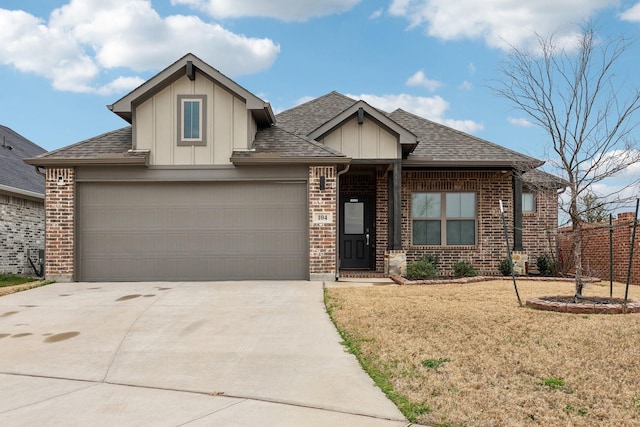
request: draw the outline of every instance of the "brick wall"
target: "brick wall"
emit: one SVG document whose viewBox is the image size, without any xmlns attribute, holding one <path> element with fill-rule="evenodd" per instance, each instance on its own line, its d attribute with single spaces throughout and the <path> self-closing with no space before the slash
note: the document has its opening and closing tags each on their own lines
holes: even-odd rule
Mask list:
<svg viewBox="0 0 640 427">
<path fill-rule="evenodd" d="M 309 248 L 309 271 L 311 280 L 331 280 L 335 279 L 336 251 L 336 233 L 337 229 L 336 222 L 337 217 L 336 210 L 337 203 L 336 168 L 332 166 L 310 166 L 309 171 Z M 332 219 L 331 223 L 318 223 L 315 219 L 316 213 L 326 213 L 331 215 Z M 325 190 L 320 189 L 321 176 L 325 176 Z"/>
<path fill-rule="evenodd" d="M 442 172 L 438 171 L 403 171 L 402 210 L 402 235 L 403 247 L 407 249 L 407 261 L 416 260 L 424 254 L 436 254 L 440 256 L 440 274 L 447 275 L 452 274 L 452 265 L 459 261 L 467 261 L 476 266 L 483 275 L 496 275 L 499 262 L 506 257 L 506 248 L 498 201 L 502 199 L 505 210 L 505 218 L 509 228 L 510 245 L 513 246 L 513 201 L 512 178 L 510 174 L 504 174 L 499 171 L 487 171 L 483 172 L 459 171 Z M 477 196 L 477 244 L 473 246 L 444 246 L 438 247 L 412 246 L 411 209 L 411 193 L 424 191 L 453 192 L 475 192 Z M 537 196 L 541 213 L 530 214 L 523 221 L 523 248 L 531 259 L 549 250 L 547 234 L 551 236 L 553 246 L 555 249 L 555 232 L 557 226 L 557 199 L 554 190 Z"/>
<path fill-rule="evenodd" d="M 389 234 L 388 230 L 389 224 L 389 208 L 388 185 L 388 176 L 387 172 L 379 171 L 376 177 L 376 216 L 375 220 L 376 224 L 376 244 L 375 267 L 376 271 L 384 271 L 384 256 L 389 246 Z"/>
<path fill-rule="evenodd" d="M 603 280 L 608 280 L 610 267 L 609 266 L 609 240 L 610 230 L 608 222 L 593 224 L 584 224 L 583 245 L 583 274 L 592 277 L 597 277 Z M 613 272 L 614 280 L 625 283 L 627 279 L 629 258 L 630 254 L 634 213 L 621 213 L 613 223 Z M 573 234 L 570 227 L 559 230 L 558 242 L 561 258 L 563 271 L 571 273 L 576 269 L 573 261 Z M 636 229 L 636 236 L 630 283 L 640 285 L 640 229 Z"/>
<path fill-rule="evenodd" d="M 75 190 L 75 172 L 73 168 L 46 168 L 46 210 L 45 233 L 46 237 L 45 250 L 45 278 L 60 281 L 72 281 L 74 277 L 74 212 Z M 58 185 L 60 178 L 63 185 Z"/>
<path fill-rule="evenodd" d="M 44 249 L 45 239 L 44 233 L 45 215 L 44 202 L 26 199 L 14 196 L 0 194 L 0 273 L 27 275 L 36 275 L 28 260 L 28 250 Z M 36 266 L 38 266 L 37 254 L 31 258 Z"/>
</svg>

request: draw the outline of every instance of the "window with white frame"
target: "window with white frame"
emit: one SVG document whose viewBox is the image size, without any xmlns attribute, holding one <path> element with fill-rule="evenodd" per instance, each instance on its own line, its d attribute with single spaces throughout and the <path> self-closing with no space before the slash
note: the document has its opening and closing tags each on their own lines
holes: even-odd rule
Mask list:
<svg viewBox="0 0 640 427">
<path fill-rule="evenodd" d="M 206 145 L 206 95 L 178 95 L 178 145 Z"/>
<path fill-rule="evenodd" d="M 535 203 L 535 195 L 532 193 L 522 193 L 522 212 L 525 213 L 534 213 L 536 208 Z"/>
<path fill-rule="evenodd" d="M 412 216 L 412 239 L 413 245 L 476 245 L 476 194 L 471 192 L 426 192 L 424 193 L 413 193 L 411 210 Z"/>
</svg>

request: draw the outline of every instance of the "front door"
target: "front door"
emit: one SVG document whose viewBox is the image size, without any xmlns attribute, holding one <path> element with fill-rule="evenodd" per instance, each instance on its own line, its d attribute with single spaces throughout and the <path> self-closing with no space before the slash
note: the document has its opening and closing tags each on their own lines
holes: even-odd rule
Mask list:
<svg viewBox="0 0 640 427">
<path fill-rule="evenodd" d="M 374 238 L 373 227 L 373 216 L 371 211 L 370 200 L 366 198 L 353 196 L 355 197 L 346 197 L 341 199 L 340 212 L 340 267 L 347 269 L 367 269 L 371 268 L 371 257 Z"/>
</svg>

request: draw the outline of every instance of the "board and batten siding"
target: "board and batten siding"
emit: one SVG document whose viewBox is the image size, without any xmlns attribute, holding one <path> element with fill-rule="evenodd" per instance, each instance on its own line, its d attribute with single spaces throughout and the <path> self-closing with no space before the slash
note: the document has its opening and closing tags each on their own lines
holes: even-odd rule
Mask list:
<svg viewBox="0 0 640 427">
<path fill-rule="evenodd" d="M 357 118 L 355 117 L 346 122 L 341 126 L 325 135 L 320 141 L 323 144 L 344 154 L 348 157 L 355 159 L 392 159 L 399 158 L 401 154 L 399 149 L 398 138 L 372 120 L 366 119 L 362 124 L 358 124 Z"/>
<path fill-rule="evenodd" d="M 229 165 L 233 149 L 246 149 L 249 145 L 248 132 L 256 126 L 249 117 L 245 101 L 239 98 L 198 71 L 194 82 L 184 76 L 135 107 L 134 124 L 135 133 L 134 138 L 135 149 L 150 149 L 150 165 L 173 165 L 177 166 L 200 165 Z M 177 146 L 178 125 L 177 110 L 178 95 L 206 95 L 206 144 L 202 146 Z"/>
</svg>

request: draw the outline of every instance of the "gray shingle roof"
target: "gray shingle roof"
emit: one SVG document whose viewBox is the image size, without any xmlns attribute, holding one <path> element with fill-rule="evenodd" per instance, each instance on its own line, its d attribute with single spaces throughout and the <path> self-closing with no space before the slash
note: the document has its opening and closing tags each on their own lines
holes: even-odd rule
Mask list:
<svg viewBox="0 0 640 427">
<path fill-rule="evenodd" d="M 397 109 L 388 116 L 418 137 L 418 145 L 407 159 L 418 162 L 422 160 L 431 164 L 440 162 L 444 163 L 501 162 L 508 164 L 527 166 L 538 166 L 544 163 L 538 160 L 490 142 L 412 114 L 401 109 Z"/>
<path fill-rule="evenodd" d="M 325 95 L 280 113 L 276 115 L 276 123 L 281 127 L 297 135 L 308 135 L 319 127 L 350 107 L 358 101 L 334 91 Z"/>
<path fill-rule="evenodd" d="M 277 153 L 284 157 L 345 157 L 344 154 L 338 152 L 313 140 L 300 135 L 295 134 L 278 126 L 272 126 L 274 127 L 258 130 L 253 147 L 256 153 Z"/>
<path fill-rule="evenodd" d="M 44 178 L 36 172 L 34 167 L 24 163 L 23 159 L 36 156 L 46 152 L 43 148 L 30 141 L 7 127 L 0 125 L 0 185 L 36 193 L 40 194 L 44 194 Z"/>
<path fill-rule="evenodd" d="M 103 157 L 106 155 L 118 155 L 127 153 L 132 147 L 132 127 L 128 126 L 123 128 L 90 138 L 72 145 L 55 150 L 37 157 L 41 159 L 55 158 L 60 159 L 85 159 Z"/>
</svg>

